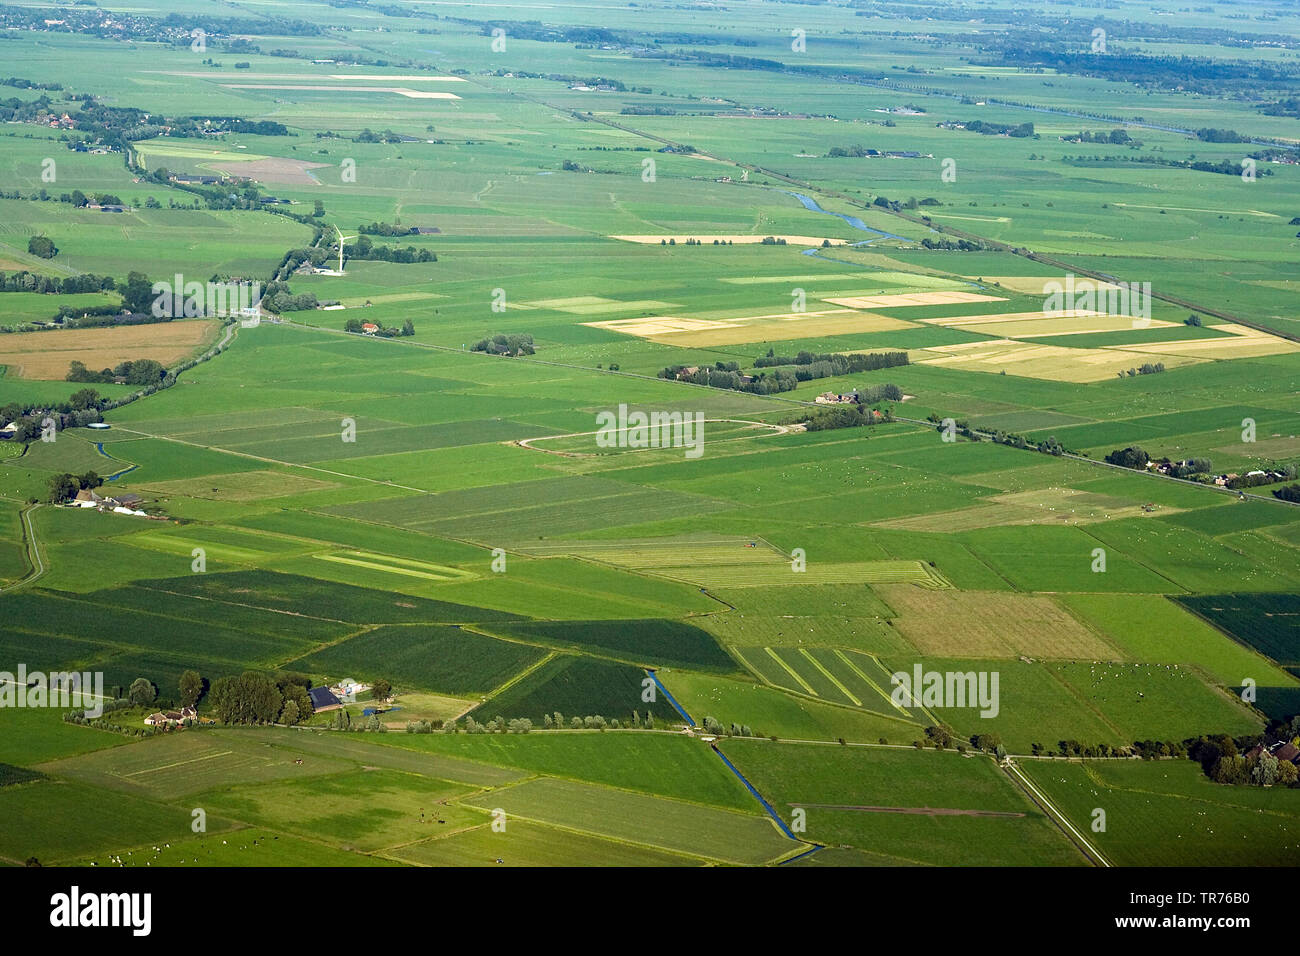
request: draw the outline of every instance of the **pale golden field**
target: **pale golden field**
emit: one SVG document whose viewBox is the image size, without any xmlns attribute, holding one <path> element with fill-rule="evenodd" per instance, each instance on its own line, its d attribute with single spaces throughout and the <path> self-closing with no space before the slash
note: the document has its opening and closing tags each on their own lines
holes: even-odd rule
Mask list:
<svg viewBox="0 0 1300 956">
<path fill-rule="evenodd" d="M 859 309 L 912 307 L 916 306 L 960 304 L 978 302 L 1006 301 L 1003 297 L 992 296 L 978 293 L 952 290 L 852 297 L 823 300 L 834 304 Z M 940 323 L 946 320 L 932 320 Z"/>
<path fill-rule="evenodd" d="M 876 585 L 872 586 L 896 613 L 892 625 L 926 656 L 966 658 L 1004 658 L 1024 655 L 1033 658 L 1116 660 L 1121 654 L 1047 597 L 999 592 L 923 590 L 909 585 Z"/>
<path fill-rule="evenodd" d="M 1110 348 L 1072 348 L 1036 344 L 1008 339 L 998 339 L 911 351 L 909 355 L 914 362 L 996 374 L 1000 373 L 1056 381 L 1082 383 L 1105 380 L 1129 369 L 1147 363 L 1163 362 L 1168 369 L 1196 363 L 1209 359 L 1167 354 L 1153 354 L 1146 350 Z"/>
<path fill-rule="evenodd" d="M 74 329 L 12 334 L 0 337 L 0 365 L 8 366 L 8 375 L 30 379 L 55 381 L 65 379 L 72 361 L 79 361 L 93 371 L 114 367 L 121 362 L 140 359 L 153 359 L 167 367 L 176 364 L 215 339 L 221 324 L 217 321 L 196 319 L 118 328 Z"/>
<path fill-rule="evenodd" d="M 797 339 L 808 337 L 889 331 L 916 326 L 912 322 L 850 309 L 837 309 L 822 311 L 794 312 L 712 319 L 663 316 L 584 323 L 591 326 L 643 337 L 655 342 L 682 347 L 705 347 Z"/>
<path fill-rule="evenodd" d="M 1300 351 L 1300 344 L 1260 331 L 1232 323 L 1215 325 L 1216 330 L 1227 332 L 1232 336 L 1137 345 L 1117 345 L 1112 348 L 1128 351 L 1140 351 L 1157 355 L 1169 366 L 1168 356 L 1179 356 L 1213 359 L 1247 358 L 1289 353 Z"/>
</svg>

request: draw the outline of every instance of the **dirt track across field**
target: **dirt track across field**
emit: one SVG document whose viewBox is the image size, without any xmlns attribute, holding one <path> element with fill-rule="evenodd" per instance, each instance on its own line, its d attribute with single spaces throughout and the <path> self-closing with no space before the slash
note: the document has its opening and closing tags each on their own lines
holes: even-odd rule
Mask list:
<svg viewBox="0 0 1300 956">
<path fill-rule="evenodd" d="M 840 805 L 791 803 L 790 806 L 808 809 L 820 809 L 928 815 L 933 816 L 967 816 L 1009 818 L 1023 818 L 1025 813 L 941 808 L 890 807 L 878 806 Z"/>
</svg>

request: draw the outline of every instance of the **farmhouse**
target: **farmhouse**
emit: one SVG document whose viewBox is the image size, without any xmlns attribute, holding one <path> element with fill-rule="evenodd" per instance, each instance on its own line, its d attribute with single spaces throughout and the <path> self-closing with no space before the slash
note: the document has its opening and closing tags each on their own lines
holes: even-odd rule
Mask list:
<svg viewBox="0 0 1300 956">
<path fill-rule="evenodd" d="M 362 330 L 364 334 L 372 335 L 379 331 L 380 327 L 376 324 L 367 322 L 362 324 Z"/>
<path fill-rule="evenodd" d="M 856 391 L 850 394 L 842 394 L 831 392 L 822 393 L 816 397 L 815 402 L 819 404 L 855 404 L 860 400 Z"/>
<path fill-rule="evenodd" d="M 359 682 L 350 678 L 346 678 L 327 688 L 341 701 L 347 703 L 355 702 L 358 694 L 370 689 L 371 685 Z"/>
<path fill-rule="evenodd" d="M 310 689 L 309 694 L 314 711 L 318 713 L 341 709 L 342 703 L 328 687 L 315 687 Z"/>
<path fill-rule="evenodd" d="M 164 726 L 168 727 L 180 725 L 186 720 L 197 720 L 197 711 L 192 707 L 185 707 L 178 710 L 154 713 L 145 718 L 144 723 L 150 726 Z"/>
</svg>

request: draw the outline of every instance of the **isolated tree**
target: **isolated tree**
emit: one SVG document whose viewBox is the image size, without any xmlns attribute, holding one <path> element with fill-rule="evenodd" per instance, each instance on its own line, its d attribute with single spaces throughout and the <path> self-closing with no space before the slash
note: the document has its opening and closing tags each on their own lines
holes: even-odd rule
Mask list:
<svg viewBox="0 0 1300 956">
<path fill-rule="evenodd" d="M 47 259 L 51 259 L 57 254 L 58 250 L 52 240 L 45 236 L 40 235 L 30 237 L 28 245 L 28 252 L 39 257 Z"/>
<path fill-rule="evenodd" d="M 140 677 L 133 681 L 128 691 L 128 697 L 132 704 L 139 706 L 145 706 L 152 703 L 156 698 L 156 689 L 152 682 L 146 678 Z"/>
<path fill-rule="evenodd" d="M 203 691 L 203 680 L 197 671 L 190 669 L 183 672 L 179 679 L 178 688 L 181 705 L 185 707 L 193 707 L 202 695 Z"/>
<path fill-rule="evenodd" d="M 372 698 L 378 701 L 386 700 L 391 695 L 392 689 L 391 684 L 388 680 L 380 678 L 374 681 L 372 685 Z"/>
</svg>

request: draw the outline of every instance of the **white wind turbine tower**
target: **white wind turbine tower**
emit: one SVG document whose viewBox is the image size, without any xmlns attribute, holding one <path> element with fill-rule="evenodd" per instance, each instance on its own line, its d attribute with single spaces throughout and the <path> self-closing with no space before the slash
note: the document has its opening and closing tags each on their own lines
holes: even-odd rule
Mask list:
<svg viewBox="0 0 1300 956">
<path fill-rule="evenodd" d="M 335 228 L 338 236 L 339 252 L 339 262 L 337 274 L 344 275 L 344 247 L 345 241 L 358 238 L 355 236 L 344 236 L 336 225 Z"/>
</svg>

